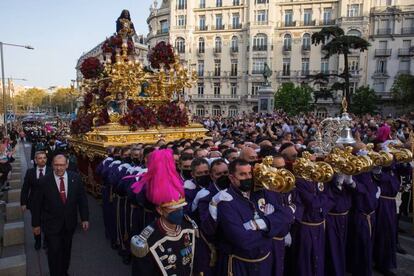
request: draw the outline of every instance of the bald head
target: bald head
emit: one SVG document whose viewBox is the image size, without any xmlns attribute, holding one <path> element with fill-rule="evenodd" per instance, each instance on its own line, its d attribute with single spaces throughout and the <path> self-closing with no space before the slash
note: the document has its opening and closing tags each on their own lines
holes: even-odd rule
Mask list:
<svg viewBox="0 0 414 276">
<path fill-rule="evenodd" d="M 257 153 L 253 148 L 249 147 L 245 147 L 241 150 L 240 155 L 240 157 L 239 158 L 247 162 L 252 162 L 257 161 L 258 157 Z"/>
</svg>

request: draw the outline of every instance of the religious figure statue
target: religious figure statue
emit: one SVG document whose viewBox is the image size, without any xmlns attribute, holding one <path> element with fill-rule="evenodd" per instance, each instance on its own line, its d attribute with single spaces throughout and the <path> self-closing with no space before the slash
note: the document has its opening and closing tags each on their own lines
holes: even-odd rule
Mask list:
<svg viewBox="0 0 414 276">
<path fill-rule="evenodd" d="M 116 95 L 116 98 L 108 103 L 108 114 L 110 115 L 116 113 L 120 115 L 125 115 L 127 112 L 127 105 L 126 101 L 122 92 L 118 92 Z"/>
<path fill-rule="evenodd" d="M 123 36 L 131 36 L 135 34 L 135 29 L 133 24 L 131 20 L 130 14 L 128 10 L 123 10 L 118 18 L 116 22 L 116 31 L 117 33 L 122 35 Z"/>
<path fill-rule="evenodd" d="M 270 86 L 270 83 L 268 79 L 269 78 L 272 76 L 272 71 L 266 62 L 264 64 L 263 76 L 265 80 L 265 86 Z"/>
</svg>

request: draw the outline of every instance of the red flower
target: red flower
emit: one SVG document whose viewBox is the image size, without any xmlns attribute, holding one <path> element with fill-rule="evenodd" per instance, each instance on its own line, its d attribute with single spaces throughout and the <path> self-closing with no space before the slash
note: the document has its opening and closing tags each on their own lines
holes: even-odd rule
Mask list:
<svg viewBox="0 0 414 276">
<path fill-rule="evenodd" d="M 122 118 L 121 117 L 120 124 L 123 125 L 129 126 L 132 131 L 139 129 L 137 128 L 142 128 L 147 129 L 158 125 L 158 123 L 156 119 L 156 115 L 153 109 L 147 107 L 136 105 L 130 109 L 129 113 Z"/>
<path fill-rule="evenodd" d="M 100 61 L 97 58 L 93 57 L 89 57 L 82 62 L 80 70 L 83 75 L 85 79 L 90 79 L 99 77 L 99 76 L 103 71 L 104 68 Z"/>
<path fill-rule="evenodd" d="M 156 69 L 160 69 L 162 63 L 163 64 L 164 64 L 166 69 L 170 69 L 170 65 L 174 63 L 175 62 L 175 58 L 173 49 L 171 45 L 166 43 L 163 41 L 158 43 L 155 47 L 150 50 L 148 54 L 148 59 L 150 63 L 152 68 Z"/>
<path fill-rule="evenodd" d="M 160 123 L 168 127 L 183 127 L 189 124 L 187 114 L 186 109 L 181 109 L 176 103 L 172 102 L 162 106 L 158 109 L 157 116 L 158 119 Z"/>
</svg>

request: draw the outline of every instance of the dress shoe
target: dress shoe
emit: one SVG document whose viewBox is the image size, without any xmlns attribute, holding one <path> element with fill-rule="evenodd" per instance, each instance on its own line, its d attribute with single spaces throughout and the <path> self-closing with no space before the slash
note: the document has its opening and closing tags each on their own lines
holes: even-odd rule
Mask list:
<svg viewBox="0 0 414 276">
<path fill-rule="evenodd" d="M 407 251 L 403 248 L 402 248 L 400 244 L 397 244 L 396 249 L 397 253 L 404 255 L 408 254 L 407 253 Z"/>
<path fill-rule="evenodd" d="M 34 246 L 35 250 L 40 250 L 41 246 L 41 241 L 42 240 L 38 239 L 36 240 L 35 241 L 35 245 Z"/>
</svg>

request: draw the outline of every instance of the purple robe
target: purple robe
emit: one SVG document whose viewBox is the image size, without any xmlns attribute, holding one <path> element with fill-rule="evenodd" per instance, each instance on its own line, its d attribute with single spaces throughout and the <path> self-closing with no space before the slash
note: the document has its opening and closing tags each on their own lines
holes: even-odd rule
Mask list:
<svg viewBox="0 0 414 276">
<path fill-rule="evenodd" d="M 372 261 L 373 239 L 375 224 L 375 212 L 378 200 L 377 200 L 376 195 L 378 190 L 377 185 L 373 183 L 371 173 L 363 173 L 353 177 L 356 184 L 356 186 L 352 191 L 352 199 L 353 207 L 349 217 L 347 251 L 347 270 L 354 275 L 368 276 L 372 275 Z"/>
<path fill-rule="evenodd" d="M 325 273 L 326 275 L 345 276 L 346 272 L 346 246 L 348 230 L 349 211 L 352 205 L 351 188 L 344 184 L 340 189 L 337 185 L 335 177 L 328 187 L 334 199 L 332 202 L 333 204 L 330 209 L 326 218 L 326 260 Z"/>
<path fill-rule="evenodd" d="M 184 186 L 185 196 L 187 204 L 184 208 L 185 208 L 185 212 L 192 217 L 191 214 L 192 213 L 191 210 L 192 203 L 194 200 L 197 194 L 201 189 L 195 182 L 194 180 L 187 180 L 184 182 Z"/>
<path fill-rule="evenodd" d="M 294 270 L 294 275 L 309 276 L 309 275 L 324 276 L 325 256 L 325 218 L 330 208 L 332 199 L 325 185 L 312 182 L 297 178 L 296 187 L 297 194 L 296 201 L 297 206 L 301 207 L 303 213 L 301 218 L 297 225 L 297 231 L 293 239 L 294 253 L 294 257 L 297 261 Z"/>
<path fill-rule="evenodd" d="M 397 177 L 391 169 L 392 168 L 384 168 L 382 173 L 379 175 L 374 175 L 373 178 L 374 182 L 381 188 L 381 195 L 378 202 L 378 207 L 376 211 L 376 219 L 378 227 L 375 230 L 374 255 L 374 259 L 376 266 L 382 270 L 393 270 L 397 268 L 396 254 L 397 234 L 397 214 L 395 198 L 400 188 L 400 183 Z"/>
<path fill-rule="evenodd" d="M 234 198 L 230 201 L 223 201 L 218 204 L 217 233 L 217 237 L 221 240 L 218 242 L 219 248 L 219 256 L 216 275 L 253 276 L 269 276 L 273 275 L 272 238 L 281 235 L 289 229 L 289 225 L 293 220 L 293 216 L 291 216 L 291 221 L 287 223 L 283 214 L 276 204 L 275 208 L 275 212 L 265 216 L 261 211 L 257 203 L 263 202 L 272 203 L 273 197 L 266 191 L 260 191 L 260 194 L 256 193 L 251 193 L 251 200 L 246 198 L 232 187 L 226 190 Z M 260 218 L 266 223 L 267 231 L 257 230 L 246 230 L 243 224 L 250 221 L 255 218 Z"/>
</svg>

